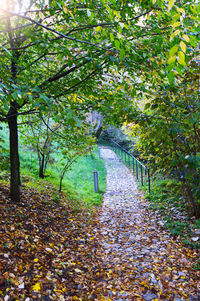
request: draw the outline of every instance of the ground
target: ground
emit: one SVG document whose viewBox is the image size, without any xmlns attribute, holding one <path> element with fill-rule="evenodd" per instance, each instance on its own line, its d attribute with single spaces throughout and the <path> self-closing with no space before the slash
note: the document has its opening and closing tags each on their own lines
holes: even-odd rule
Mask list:
<svg viewBox="0 0 200 301">
<path fill-rule="evenodd" d="M 198 258 L 197 251 L 184 247 L 180 241 L 175 241 L 168 231 L 164 229 L 161 217 L 149 208 L 149 204 L 138 189 L 131 173 L 122 163 L 110 149 L 101 148 L 101 156 L 104 158 L 107 170 L 107 190 L 104 196 L 103 206 L 95 213 L 81 209 L 76 211 L 68 204 L 63 195 L 52 196 L 52 186 L 44 187 L 44 191 L 36 191 L 23 187 L 22 203 L 16 205 L 11 202 L 8 195 L 8 187 L 2 186 L 0 190 L 1 223 L 0 234 L 1 238 L 0 245 L 0 295 L 3 301 L 16 300 L 24 300 L 28 301 L 37 300 L 141 300 L 200 300 L 199 286 L 200 272 L 194 269 L 194 265 Z"/>
</svg>

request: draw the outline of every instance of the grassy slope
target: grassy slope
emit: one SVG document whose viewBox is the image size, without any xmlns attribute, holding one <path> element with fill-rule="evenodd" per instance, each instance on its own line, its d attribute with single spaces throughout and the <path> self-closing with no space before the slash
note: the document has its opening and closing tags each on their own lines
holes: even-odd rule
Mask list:
<svg viewBox="0 0 200 301">
<path fill-rule="evenodd" d="M 72 165 L 72 169 L 66 172 L 63 182 L 62 187 L 63 192 L 71 199 L 75 200 L 85 206 L 90 207 L 94 205 L 100 205 L 102 198 L 102 194 L 106 188 L 106 171 L 103 160 L 99 158 L 98 154 L 98 150 L 96 147 L 94 151 L 91 155 L 86 156 L 78 158 L 77 162 Z M 58 190 L 59 184 L 59 178 L 58 171 L 55 164 L 49 165 L 47 170 L 45 179 L 38 179 L 38 164 L 37 155 L 29 150 L 26 146 L 21 143 L 20 146 L 20 163 L 22 178 L 22 184 L 24 180 L 30 187 L 37 188 L 39 191 L 41 188 L 41 184 L 45 186 L 48 182 L 54 184 Z M 99 180 L 99 193 L 94 193 L 93 171 L 98 170 Z M 2 144 L 8 149 L 8 130 L 4 125 L 2 130 L 0 130 L 0 135 L 6 142 Z M 2 174 L 8 173 L 8 169 L 7 171 L 1 171 Z M 57 195 L 55 198 L 59 196 Z"/>
</svg>

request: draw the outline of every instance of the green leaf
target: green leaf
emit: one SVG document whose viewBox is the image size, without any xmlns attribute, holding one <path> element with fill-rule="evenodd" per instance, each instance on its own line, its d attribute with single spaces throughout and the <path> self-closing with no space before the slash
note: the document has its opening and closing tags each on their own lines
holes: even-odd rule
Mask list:
<svg viewBox="0 0 200 301">
<path fill-rule="evenodd" d="M 169 58 L 175 54 L 178 50 L 178 45 L 174 45 L 170 50 L 169 54 Z"/>
<path fill-rule="evenodd" d="M 149 103 L 145 104 L 145 107 L 143 108 L 147 109 L 152 105 Z"/>
<path fill-rule="evenodd" d="M 174 80 L 174 73 L 175 72 L 171 71 L 170 72 L 167 76 L 170 83 L 172 83 Z"/>
<path fill-rule="evenodd" d="M 125 56 L 125 50 L 122 48 L 120 51 L 120 60 L 122 61 Z"/>
<path fill-rule="evenodd" d="M 9 110 L 9 108 L 7 104 L 5 103 L 3 103 L 4 108 L 7 110 Z"/>
<path fill-rule="evenodd" d="M 169 64 L 173 64 L 176 60 L 176 56 L 173 56 L 169 58 L 167 62 Z"/>
<path fill-rule="evenodd" d="M 119 40 L 115 39 L 114 43 L 115 41 L 115 46 L 118 51 L 120 48 L 120 44 Z"/>
<path fill-rule="evenodd" d="M 17 103 L 18 101 L 19 106 L 21 106 L 22 105 L 24 101 L 23 98 L 18 98 Z"/>
</svg>

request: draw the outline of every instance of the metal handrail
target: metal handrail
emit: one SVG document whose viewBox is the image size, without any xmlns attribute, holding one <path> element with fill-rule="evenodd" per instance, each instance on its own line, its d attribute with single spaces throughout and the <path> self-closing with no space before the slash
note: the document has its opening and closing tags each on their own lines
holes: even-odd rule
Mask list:
<svg viewBox="0 0 200 301">
<path fill-rule="evenodd" d="M 151 190 L 150 183 L 150 172 L 149 168 L 142 163 L 125 149 L 126 148 L 121 147 L 118 143 L 111 139 L 110 140 L 114 145 L 114 147 L 113 147 L 116 154 L 118 155 L 117 152 L 117 148 L 119 148 L 122 152 L 122 161 L 123 159 L 123 152 L 125 155 L 125 164 L 126 162 L 126 155 L 128 155 L 129 163 L 129 168 L 130 166 L 130 156 L 132 159 L 133 166 L 132 170 L 134 174 L 135 171 L 137 180 L 138 180 L 139 176 L 138 164 L 140 167 L 140 178 L 142 187 L 144 184 L 144 180 L 143 169 L 144 167 L 145 175 L 145 176 L 148 182 L 148 188 L 149 194 Z"/>
</svg>

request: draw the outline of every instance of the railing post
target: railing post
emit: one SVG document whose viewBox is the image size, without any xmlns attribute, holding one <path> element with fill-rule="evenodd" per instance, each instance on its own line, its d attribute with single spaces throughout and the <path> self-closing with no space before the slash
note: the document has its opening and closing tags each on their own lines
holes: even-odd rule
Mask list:
<svg viewBox="0 0 200 301">
<path fill-rule="evenodd" d="M 128 155 L 128 165 L 130 168 L 130 155 Z"/>
<path fill-rule="evenodd" d="M 138 164 L 136 159 L 136 177 L 138 181 Z"/>
<path fill-rule="evenodd" d="M 126 151 L 125 153 L 125 164 L 126 162 Z"/>
<path fill-rule="evenodd" d="M 135 172 L 134 159 L 133 157 L 133 174 Z"/>
<path fill-rule="evenodd" d="M 150 187 L 150 172 L 148 167 L 147 171 L 148 179 L 148 188 L 149 194 L 151 190 Z"/>
<path fill-rule="evenodd" d="M 98 176 L 98 174 L 97 170 L 95 170 L 93 171 L 94 177 L 94 188 L 95 192 L 99 192 Z"/>
<path fill-rule="evenodd" d="M 143 187 L 143 169 L 142 165 L 140 165 L 141 175 L 141 184 Z"/>
</svg>

